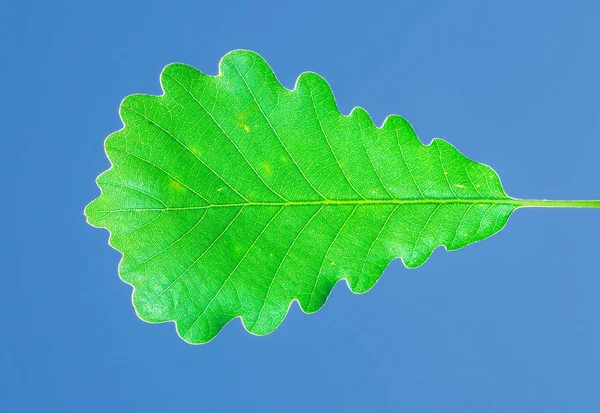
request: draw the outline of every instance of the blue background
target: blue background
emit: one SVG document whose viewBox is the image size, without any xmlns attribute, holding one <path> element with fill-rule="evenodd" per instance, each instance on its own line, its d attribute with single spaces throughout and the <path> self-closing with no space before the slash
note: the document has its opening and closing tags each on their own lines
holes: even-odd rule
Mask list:
<svg viewBox="0 0 600 413">
<path fill-rule="evenodd" d="M 323 311 L 306 316 L 295 305 L 280 328 L 267 337 L 252 337 L 235 320 L 210 344 L 191 347 L 178 338 L 171 323 L 150 326 L 136 318 L 130 300 L 131 288 L 117 278 L 119 254 L 107 245 L 108 232 L 88 227 L 81 211 L 99 193 L 93 179 L 109 166 L 103 150 L 103 138 L 121 126 L 117 110 L 122 97 L 136 92 L 160 94 L 159 73 L 168 62 L 181 61 L 215 75 L 220 58 L 231 49 L 250 48 L 264 56 L 285 86 L 292 87 L 300 72 L 314 70 L 329 80 L 343 114 L 357 104 L 366 108 L 378 125 L 392 112 L 408 118 L 424 142 L 441 136 L 473 159 L 495 167 L 510 196 L 534 198 L 599 198 L 600 108 L 599 3 L 595 1 L 457 1 L 383 2 L 323 1 L 282 2 L 22 1 L 1 5 L 2 79 L 2 204 L 6 246 L 2 279 L 0 361 L 0 410 L 6 412 L 178 412 L 183 411 L 334 412 L 600 412 L 600 275 L 597 269 L 600 210 L 517 210 L 502 233 L 458 252 L 436 251 L 428 263 L 416 270 L 406 270 L 398 260 L 391 264 L 378 284 L 366 295 L 356 296 L 338 284 Z"/>
</svg>

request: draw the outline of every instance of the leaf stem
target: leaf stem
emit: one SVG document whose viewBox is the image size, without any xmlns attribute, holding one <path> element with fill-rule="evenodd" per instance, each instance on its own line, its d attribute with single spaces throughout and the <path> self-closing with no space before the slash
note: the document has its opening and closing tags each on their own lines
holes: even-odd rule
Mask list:
<svg viewBox="0 0 600 413">
<path fill-rule="evenodd" d="M 600 200 L 544 200 L 546 199 L 538 200 L 515 199 L 516 203 L 519 207 L 534 207 L 557 208 L 600 208 Z"/>
<path fill-rule="evenodd" d="M 201 210 L 215 208 L 272 207 L 313 206 L 355 205 L 405 205 L 434 204 L 438 205 L 443 204 L 477 204 L 510 205 L 517 207 L 572 208 L 596 208 L 600 209 L 600 200 L 532 200 L 507 197 L 508 198 L 492 198 L 488 199 L 474 198 L 440 199 L 387 199 L 337 200 L 303 201 L 269 202 L 253 202 L 222 204 L 208 204 L 196 206 L 165 207 L 157 208 L 131 208 L 107 210 L 97 210 L 94 212 L 103 213 L 145 211 L 174 211 Z"/>
</svg>

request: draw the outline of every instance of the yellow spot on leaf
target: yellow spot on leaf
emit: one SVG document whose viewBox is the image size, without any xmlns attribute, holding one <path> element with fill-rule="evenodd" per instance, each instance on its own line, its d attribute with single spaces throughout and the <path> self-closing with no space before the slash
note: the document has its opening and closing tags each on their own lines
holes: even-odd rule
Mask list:
<svg viewBox="0 0 600 413">
<path fill-rule="evenodd" d="M 237 122 L 238 120 L 238 125 L 241 126 L 247 133 L 250 129 L 250 126 L 245 122 L 247 118 L 247 115 L 243 112 L 241 112 L 236 115 Z"/>
<path fill-rule="evenodd" d="M 456 187 L 461 188 L 465 188 L 465 186 L 460 184 L 455 184 Z"/>
<path fill-rule="evenodd" d="M 178 182 L 174 180 L 173 179 L 170 183 L 170 187 L 179 191 L 184 191 L 185 189 L 185 187 L 181 184 Z"/>
<path fill-rule="evenodd" d="M 266 162 L 264 162 L 259 165 L 259 166 L 263 172 L 263 173 L 266 177 L 270 177 L 271 176 L 273 171 L 272 170 L 270 164 Z"/>
</svg>

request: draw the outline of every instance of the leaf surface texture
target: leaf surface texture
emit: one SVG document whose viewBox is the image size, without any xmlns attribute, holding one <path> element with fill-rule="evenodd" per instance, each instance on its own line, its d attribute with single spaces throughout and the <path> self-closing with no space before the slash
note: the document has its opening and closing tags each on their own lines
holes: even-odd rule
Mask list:
<svg viewBox="0 0 600 413">
<path fill-rule="evenodd" d="M 119 110 L 125 127 L 107 137 L 104 148 L 113 166 L 97 178 L 102 192 L 84 211 L 90 224 L 110 230 L 110 245 L 124 254 L 119 269 L 122 280 L 134 286 L 133 304 L 140 318 L 152 322 L 175 321 L 181 338 L 193 344 L 211 341 L 229 320 L 239 316 L 250 333 L 261 335 L 271 332 L 282 322 L 292 301 L 296 299 L 305 312 L 321 309 L 334 285 L 344 278 L 355 294 L 370 290 L 391 260 L 399 257 L 409 269 L 422 265 L 439 245 L 454 250 L 488 237 L 501 229 L 517 205 L 504 192 L 497 174 L 488 166 L 471 161 L 446 142 L 435 138 L 428 146 L 421 143 L 409 123 L 399 116 L 390 115 L 378 129 L 363 108 L 356 108 L 346 117 L 339 112 L 329 85 L 316 73 L 302 73 L 293 91 L 283 87 L 262 57 L 250 51 L 233 51 L 221 59 L 219 76 L 208 76 L 185 64 L 170 64 L 161 72 L 162 96 L 134 95 L 125 98 Z"/>
</svg>

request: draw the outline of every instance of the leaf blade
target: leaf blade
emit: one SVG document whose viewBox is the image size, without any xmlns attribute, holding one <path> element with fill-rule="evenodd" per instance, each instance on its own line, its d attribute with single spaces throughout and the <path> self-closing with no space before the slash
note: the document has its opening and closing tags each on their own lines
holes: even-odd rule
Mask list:
<svg viewBox="0 0 600 413">
<path fill-rule="evenodd" d="M 122 279 L 135 287 L 133 302 L 139 317 L 150 322 L 175 321 L 181 338 L 192 343 L 208 342 L 233 318 L 240 317 L 249 332 L 261 335 L 273 331 L 283 319 L 292 301 L 297 300 L 304 311 L 313 313 L 322 307 L 335 283 L 345 278 L 354 293 L 370 290 L 392 258 L 401 258 L 409 269 L 422 265 L 441 244 L 451 251 L 490 236 L 501 229 L 519 203 L 505 194 L 498 177 L 491 168 L 471 161 L 442 139 L 423 146 L 406 120 L 392 114 L 378 129 L 364 109 L 357 108 L 347 116 L 340 114 L 327 82 L 315 73 L 302 73 L 293 91 L 283 88 L 266 62 L 252 51 L 234 51 L 222 58 L 219 76 L 208 76 L 182 63 L 167 66 L 161 75 L 163 96 L 133 95 L 124 100 L 120 111 L 125 127 L 109 136 L 105 145 L 112 167 L 97 179 L 102 194 L 85 209 L 89 224 L 109 229 L 112 246 L 124 254 L 119 270 Z"/>
</svg>

